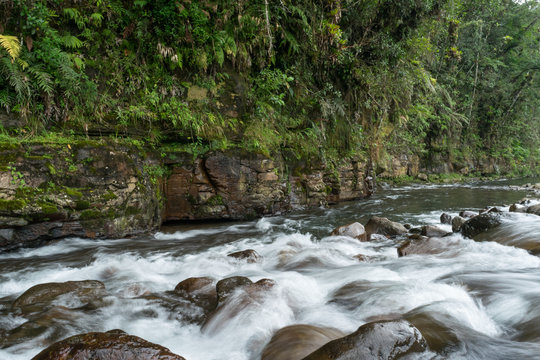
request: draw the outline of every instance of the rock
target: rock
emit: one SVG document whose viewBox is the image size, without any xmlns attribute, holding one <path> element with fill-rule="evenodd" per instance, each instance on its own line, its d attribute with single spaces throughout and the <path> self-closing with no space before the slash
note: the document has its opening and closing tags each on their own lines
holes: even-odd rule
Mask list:
<svg viewBox="0 0 540 360">
<path fill-rule="evenodd" d="M 240 276 L 235 276 L 220 280 L 216 285 L 217 296 L 218 304 L 221 304 L 226 301 L 227 297 L 237 289 L 245 286 L 253 284 L 253 283 L 249 278 Z"/>
<path fill-rule="evenodd" d="M 421 231 L 421 235 L 431 237 L 440 237 L 444 236 L 448 234 L 448 232 L 435 226 L 430 225 L 426 225 L 424 226 L 423 226 Z"/>
<path fill-rule="evenodd" d="M 421 312 L 421 310 L 414 310 L 404 316 L 404 319 L 410 322 L 414 326 L 419 329 L 426 341 L 430 350 L 440 353 L 459 344 L 459 340 L 455 334 L 455 331 L 447 323 L 447 319 L 437 319 L 437 313 L 429 313 Z"/>
<path fill-rule="evenodd" d="M 533 205 L 528 207 L 527 209 L 527 213 L 532 214 L 539 215 L 540 217 L 540 204 L 536 204 L 538 205 Z"/>
<path fill-rule="evenodd" d="M 280 329 L 275 333 L 270 341 L 263 350 L 261 360 L 300 360 L 313 352 L 327 343 L 331 341 L 345 336 L 346 334 L 336 329 L 330 328 L 323 328 L 310 325 L 293 325 Z"/>
<path fill-rule="evenodd" d="M 386 218 L 381 217 L 373 216 L 368 222 L 365 226 L 366 231 L 369 239 L 370 239 L 372 234 L 378 234 L 383 235 L 389 237 L 400 235 L 407 233 L 407 229 L 402 225 L 396 222 L 393 222 Z"/>
<path fill-rule="evenodd" d="M 367 235 L 364 226 L 357 222 L 351 224 L 338 227 L 332 231 L 331 236 L 346 236 L 357 239 L 361 241 L 367 241 Z"/>
<path fill-rule="evenodd" d="M 436 237 L 430 237 L 430 238 L 418 240 L 411 240 L 407 241 L 402 245 L 398 249 L 398 256 L 416 255 L 425 254 L 438 254 L 444 252 L 448 247 L 448 241 L 444 239 Z"/>
<path fill-rule="evenodd" d="M 403 356 L 415 353 L 424 352 L 427 346 L 426 342 L 419 330 L 406 321 L 402 320 L 388 321 L 374 322 L 363 325 L 354 333 L 339 339 L 333 340 L 306 357 L 302 360 L 355 360 L 388 359 L 397 359 Z"/>
<path fill-rule="evenodd" d="M 441 224 L 451 224 L 452 222 L 452 216 L 446 213 L 442 213 L 444 214 L 441 214 L 440 219 Z"/>
<path fill-rule="evenodd" d="M 538 190 L 540 190 L 540 183 L 535 183 L 537 184 L 532 185 L 532 188 Z"/>
<path fill-rule="evenodd" d="M 46 283 L 33 286 L 16 299 L 12 306 L 15 309 L 21 309 L 24 313 L 33 312 L 49 305 L 61 295 L 68 297 L 69 303 L 73 303 L 77 299 L 78 307 L 98 304 L 106 294 L 105 286 L 102 282 L 94 280 L 86 280 L 84 281 L 70 281 L 62 283 Z"/>
<path fill-rule="evenodd" d="M 129 335 L 120 330 L 115 330 L 104 333 L 95 332 L 73 336 L 58 342 L 50 346 L 35 356 L 32 360 L 126 360 L 130 359 L 145 360 L 185 360 L 184 358 L 171 352 L 166 348 L 150 342 L 136 336 Z"/>
<path fill-rule="evenodd" d="M 177 285 L 174 290 L 174 293 L 191 302 L 202 309 L 205 316 L 211 313 L 217 306 L 218 299 L 217 295 L 216 286 L 214 286 L 214 279 L 207 277 L 192 277 L 184 280 Z M 199 319 L 200 322 L 203 319 Z"/>
<path fill-rule="evenodd" d="M 232 257 L 236 259 L 243 260 L 247 261 L 247 263 L 257 263 L 262 262 L 262 256 L 259 255 L 255 250 L 250 249 L 246 250 L 231 253 L 226 256 Z"/>
<path fill-rule="evenodd" d="M 452 219 L 452 231 L 454 232 L 458 232 L 460 231 L 462 226 L 467 220 L 460 216 L 457 216 Z"/>
<path fill-rule="evenodd" d="M 424 173 L 419 173 L 417 177 L 419 180 L 424 181 L 428 181 L 428 175 Z"/>
<path fill-rule="evenodd" d="M 527 206 L 525 206 L 518 204 L 512 204 L 509 209 L 509 212 L 515 212 L 522 213 L 526 213 L 528 209 Z"/>
<path fill-rule="evenodd" d="M 465 236 L 472 238 L 486 231 L 496 227 L 501 224 L 501 216 L 498 212 L 492 213 L 488 212 L 483 214 L 482 214 L 468 220 L 461 226 L 461 233 Z"/>
<path fill-rule="evenodd" d="M 472 211 L 461 211 L 459 214 L 459 216 L 465 219 L 469 219 L 474 217 L 478 215 L 478 214 Z"/>
</svg>

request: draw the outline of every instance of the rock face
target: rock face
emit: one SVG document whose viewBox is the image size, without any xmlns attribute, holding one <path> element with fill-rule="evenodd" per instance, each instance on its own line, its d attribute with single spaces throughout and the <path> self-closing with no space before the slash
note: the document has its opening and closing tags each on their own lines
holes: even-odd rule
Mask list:
<svg viewBox="0 0 540 360">
<path fill-rule="evenodd" d="M 330 341 L 343 337 L 346 335 L 337 329 L 329 328 L 322 328 L 310 325 L 293 325 L 280 329 L 275 333 L 270 341 L 265 347 L 262 354 L 261 360 L 301 360 Z"/>
<path fill-rule="evenodd" d="M 0 250 L 9 250 L 23 246 L 27 247 L 38 246 L 49 240 L 71 236 L 93 238 L 116 238 L 134 235 L 156 229 L 160 224 L 159 186 L 155 177 L 150 173 L 159 164 L 150 157 L 143 158 L 136 149 L 111 142 L 80 141 L 72 144 L 24 145 L 3 146 L 0 150 L 0 242 Z"/>
<path fill-rule="evenodd" d="M 461 231 L 463 235 L 472 238 L 486 231 L 496 227 L 500 225 L 502 221 L 501 216 L 498 212 L 488 212 L 476 216 L 466 221 L 461 227 Z"/>
<path fill-rule="evenodd" d="M 166 348 L 156 344 L 151 343 L 141 338 L 129 335 L 120 330 L 115 330 L 103 333 L 96 332 L 78 335 L 73 336 L 52 345 L 35 356 L 32 360 L 129 360 L 185 360 L 184 358 L 171 352 Z"/>
<path fill-rule="evenodd" d="M 407 229 L 403 225 L 396 222 L 393 222 L 386 218 L 381 217 L 373 216 L 368 222 L 365 226 L 365 229 L 369 239 L 374 234 L 378 234 L 390 237 L 407 233 Z"/>
<path fill-rule="evenodd" d="M 362 326 L 354 333 L 345 337 L 331 341 L 305 358 L 303 360 L 352 360 L 385 359 L 397 359 L 402 356 L 414 353 L 423 352 L 426 350 L 426 343 L 419 330 L 406 321 L 400 320 L 398 321 L 385 321 L 369 323 Z"/>
<path fill-rule="evenodd" d="M 331 234 L 332 236 L 336 236 L 340 235 L 355 238 L 361 241 L 367 241 L 367 234 L 364 226 L 357 222 L 351 224 L 347 225 L 341 226 L 333 230 Z"/>
<path fill-rule="evenodd" d="M 237 151 L 212 152 L 194 160 L 191 154 L 180 153 L 171 155 L 165 161 L 172 171 L 164 186 L 167 200 L 163 220 L 214 219 L 245 219 L 276 214 L 293 209 L 308 206 L 320 206 L 342 201 L 359 199 L 371 195 L 373 191 L 373 179 L 370 168 L 367 164 L 352 160 L 348 165 L 344 165 L 334 171 L 321 164 L 306 164 L 299 162 L 288 161 L 279 157 L 271 159 L 261 155 Z"/>
</svg>

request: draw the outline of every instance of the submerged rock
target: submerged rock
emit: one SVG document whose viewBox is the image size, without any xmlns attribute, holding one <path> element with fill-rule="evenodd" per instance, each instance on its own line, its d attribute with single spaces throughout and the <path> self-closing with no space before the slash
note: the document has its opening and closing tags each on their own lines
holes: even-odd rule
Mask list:
<svg viewBox="0 0 540 360">
<path fill-rule="evenodd" d="M 76 307 L 95 305 L 101 301 L 106 294 L 105 286 L 102 282 L 95 280 L 85 280 L 83 281 L 70 281 L 62 283 L 47 283 L 35 285 L 26 291 L 14 301 L 12 307 L 15 309 L 21 309 L 23 313 L 33 312 L 49 305 L 63 295 L 69 303 L 78 305 Z"/>
<path fill-rule="evenodd" d="M 262 256 L 258 254 L 255 250 L 250 249 L 231 253 L 227 255 L 227 256 L 240 260 L 244 260 L 248 263 L 257 263 L 262 262 Z"/>
<path fill-rule="evenodd" d="M 472 238 L 486 231 L 499 226 L 502 222 L 500 213 L 496 212 L 487 212 L 466 221 L 461 227 L 461 231 L 463 235 Z"/>
<path fill-rule="evenodd" d="M 351 224 L 338 227 L 332 231 L 331 236 L 346 236 L 350 237 L 355 238 L 361 241 L 367 241 L 367 235 L 364 226 L 357 222 Z"/>
<path fill-rule="evenodd" d="M 366 231 L 369 239 L 370 239 L 372 234 L 378 234 L 383 235 L 389 237 L 400 235 L 407 233 L 407 229 L 401 224 L 396 222 L 390 221 L 389 219 L 381 217 L 373 216 L 368 222 L 365 226 Z"/>
<path fill-rule="evenodd" d="M 95 332 L 73 336 L 58 342 L 50 346 L 35 356 L 32 360 L 131 360 L 185 360 L 184 358 L 171 352 L 167 348 L 147 341 L 139 337 L 130 335 L 120 330 L 113 330 L 105 333 Z"/>
<path fill-rule="evenodd" d="M 261 360 L 300 360 L 307 356 L 327 343 L 331 341 L 347 335 L 339 330 L 331 328 L 325 328 L 308 325 L 293 325 L 280 329 L 275 333 L 270 341 L 263 350 Z"/>
<path fill-rule="evenodd" d="M 427 343 L 418 329 L 406 321 L 402 320 L 395 321 L 386 321 L 374 322 L 363 325 L 355 332 L 342 338 L 331 341 L 322 347 L 306 357 L 302 360 L 355 360 L 388 359 L 397 359 L 402 356 L 425 351 L 427 347 Z"/>
</svg>

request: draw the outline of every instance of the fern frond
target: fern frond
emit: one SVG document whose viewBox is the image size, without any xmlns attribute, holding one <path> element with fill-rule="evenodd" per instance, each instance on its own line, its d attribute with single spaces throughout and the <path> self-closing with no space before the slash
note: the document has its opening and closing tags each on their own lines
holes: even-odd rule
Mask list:
<svg viewBox="0 0 540 360">
<path fill-rule="evenodd" d="M 8 53 L 12 60 L 12 62 L 19 57 L 21 49 L 21 45 L 19 41 L 16 36 L 2 35 L 0 33 L 0 46 L 2 46 Z"/>
<path fill-rule="evenodd" d="M 35 83 L 40 90 L 49 95 L 53 94 L 52 76 L 48 73 L 40 66 L 29 67 L 28 71 L 33 77 L 35 79 Z"/>
<path fill-rule="evenodd" d="M 0 69 L 7 79 L 10 85 L 14 88 L 16 93 L 18 97 L 22 98 L 26 98 L 30 96 L 30 88 L 25 74 L 19 69 L 17 65 L 13 64 L 8 58 L 0 58 L 1 64 Z"/>
<path fill-rule="evenodd" d="M 84 44 L 81 40 L 74 36 L 69 34 L 68 34 L 61 37 L 60 40 L 62 44 L 63 45 L 68 48 L 75 49 L 81 48 Z"/>
</svg>

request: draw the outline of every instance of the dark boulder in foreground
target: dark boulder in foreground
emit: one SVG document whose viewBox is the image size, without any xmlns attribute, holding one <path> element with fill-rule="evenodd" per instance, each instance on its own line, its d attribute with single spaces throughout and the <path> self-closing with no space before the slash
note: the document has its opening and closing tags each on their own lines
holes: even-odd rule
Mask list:
<svg viewBox="0 0 540 360">
<path fill-rule="evenodd" d="M 32 360 L 121 360 L 185 360 L 184 358 L 171 352 L 166 348 L 150 342 L 136 336 L 131 336 L 120 330 L 113 330 L 105 333 L 95 332 L 73 336 L 58 342 L 50 346 L 35 356 Z"/>
<path fill-rule="evenodd" d="M 262 256 L 258 254 L 255 250 L 250 249 L 231 253 L 227 255 L 227 256 L 240 260 L 244 260 L 248 263 L 257 263 L 262 262 Z"/>
<path fill-rule="evenodd" d="M 397 359 L 402 356 L 414 353 L 423 352 L 427 349 L 427 344 L 420 331 L 408 322 L 403 320 L 387 321 L 374 322 L 363 325 L 355 332 L 345 337 L 330 342 L 303 359 L 304 360 L 350 360 Z"/>
<path fill-rule="evenodd" d="M 285 327 L 279 330 L 275 333 L 270 341 L 265 347 L 262 354 L 261 360 L 300 360 L 314 351 L 331 341 L 345 336 L 345 334 L 337 329 L 316 327 L 317 326 L 299 324 Z"/>
<path fill-rule="evenodd" d="M 357 222 L 351 224 L 338 227 L 332 231 L 331 236 L 346 236 L 350 237 L 355 238 L 361 241 L 367 241 L 367 235 L 364 226 Z"/>
<path fill-rule="evenodd" d="M 474 217 L 466 221 L 461 227 L 461 233 L 465 236 L 472 238 L 482 233 L 494 228 L 498 226 L 502 223 L 502 218 L 500 213 L 496 212 L 488 212 Z"/>
<path fill-rule="evenodd" d="M 407 233 L 407 229 L 401 224 L 396 222 L 390 221 L 389 219 L 382 217 L 373 216 L 368 222 L 365 226 L 366 231 L 369 239 L 370 239 L 372 234 L 378 234 L 383 235 L 389 237 L 400 235 Z"/>
</svg>

